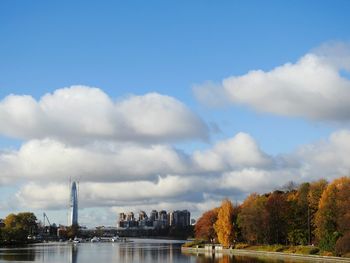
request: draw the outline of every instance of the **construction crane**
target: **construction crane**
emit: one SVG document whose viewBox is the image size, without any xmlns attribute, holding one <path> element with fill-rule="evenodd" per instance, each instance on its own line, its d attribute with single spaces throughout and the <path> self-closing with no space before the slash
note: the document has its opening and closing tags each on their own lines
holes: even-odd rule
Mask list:
<svg viewBox="0 0 350 263">
<path fill-rule="evenodd" d="M 47 216 L 45 212 L 43 214 L 43 225 L 45 228 L 45 217 L 47 221 L 50 227 L 51 227 L 51 224 L 48 217 Z"/>
<path fill-rule="evenodd" d="M 50 234 L 51 226 L 51 224 L 48 217 L 47 216 L 45 212 L 43 214 L 43 234 Z M 47 228 L 45 223 L 47 220 L 48 226 Z"/>
</svg>

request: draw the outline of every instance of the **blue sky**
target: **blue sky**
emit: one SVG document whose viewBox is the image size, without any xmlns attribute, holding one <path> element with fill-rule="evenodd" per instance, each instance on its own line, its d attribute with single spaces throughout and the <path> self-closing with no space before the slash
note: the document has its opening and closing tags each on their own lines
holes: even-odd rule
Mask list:
<svg viewBox="0 0 350 263">
<path fill-rule="evenodd" d="M 30 95 L 37 101 L 46 94 L 74 85 L 96 87 L 113 101 L 124 101 L 133 96 L 144 96 L 152 92 L 173 98 L 208 126 L 207 139 L 191 135 L 178 140 L 173 139 L 151 142 L 166 145 L 186 154 L 186 158 L 192 160 L 194 152 L 212 149 L 216 143 L 227 140 L 242 132 L 255 142 L 264 154 L 277 158 L 281 155 L 296 155 L 299 148 L 312 144 L 316 149 L 322 140 L 328 141 L 331 135 L 349 127 L 347 118 L 341 120 L 332 113 L 314 117 L 292 110 L 290 115 L 279 109 L 261 110 L 261 105 L 245 97 L 214 107 L 201 102 L 193 91 L 194 86 L 205 86 L 208 81 L 218 85 L 226 78 L 246 75 L 253 70 L 270 71 L 287 63 L 295 64 L 304 56 L 325 43 L 343 43 L 347 46 L 350 38 L 349 23 L 350 3 L 346 1 L 149 1 L 106 1 L 102 2 L 73 1 L 0 1 L 0 99 L 4 100 L 9 94 Z M 70 140 L 55 133 L 37 136 L 27 135 L 19 136 L 17 131 L 8 131 L 3 127 L 0 137 L 1 151 L 16 151 L 23 145 L 37 139 L 54 138 L 70 145 Z M 5 180 L 0 187 L 2 202 L 7 203 L 8 197 L 20 193 L 23 186 L 36 184 L 39 176 L 27 177 L 18 172 L 19 176 L 27 179 Z M 175 200 L 185 207 L 191 196 L 202 194 L 204 190 L 200 193 L 186 193 L 187 199 L 174 195 L 168 199 L 169 208 L 176 206 Z M 249 191 L 259 191 L 261 184 L 254 188 L 235 193 L 237 186 L 231 193 L 234 198 L 240 199 Z M 124 202 L 128 207 L 143 208 L 143 203 L 129 199 Z M 62 221 L 62 204 L 50 208 Z M 175 169 L 164 175 L 157 170 L 153 174 L 162 178 L 179 171 Z M 181 176 L 192 176 L 193 171 L 181 171 Z M 50 181 L 55 182 L 56 175 L 46 174 Z M 6 207 L 0 217 L 11 211 L 13 207 Z M 121 209 L 119 204 L 114 204 L 113 213 Z M 103 207 L 99 204 L 89 204 L 87 210 L 94 206 Z M 0 126 L 10 125 L 2 119 Z M 139 136 L 135 139 L 132 143 L 139 144 Z M 92 175 L 87 181 L 97 181 Z M 338 69 L 348 73 L 347 67 Z M 221 172 L 215 170 L 212 174 L 216 176 Z M 222 195 L 217 195 L 212 200 L 218 200 Z M 159 205 L 160 201 L 156 197 L 154 203 Z M 190 205 L 188 209 L 201 210 Z M 32 207 L 36 212 L 41 210 L 37 207 Z M 347 171 L 343 166 L 338 171 Z M 292 179 L 288 177 L 280 183 Z M 76 142 L 71 146 L 78 147 Z"/>
<path fill-rule="evenodd" d="M 292 3 L 276 1 L 251 1 L 247 3 L 224 1 L 220 4 L 208 1 L 189 1 L 166 3 L 158 1 L 126 3 L 118 2 L 93 3 L 60 1 L 59 3 L 39 1 L 32 3 L 5 1 L 2 5 L 0 18 L 2 39 L 0 48 L 1 64 L 0 96 L 3 97 L 11 93 L 20 94 L 30 94 L 37 98 L 58 88 L 79 84 L 100 87 L 113 97 L 155 91 L 175 97 L 214 121 L 225 118 L 222 122 L 229 122 L 233 114 L 236 122 L 242 118 L 237 110 L 215 111 L 202 109 L 193 98 L 191 86 L 208 80 L 217 81 L 229 75 L 241 75 L 252 69 L 268 70 L 283 63 L 296 61 L 300 56 L 324 42 L 332 40 L 349 40 L 349 34 L 347 30 L 349 5 L 346 1 L 307 1 L 296 1 Z M 279 127 L 286 127 L 285 132 L 295 134 L 299 131 L 292 131 L 292 127 L 302 127 L 308 139 L 319 136 L 319 131 L 302 122 L 290 125 L 284 124 Z M 254 131 L 257 137 L 260 129 L 250 122 L 241 121 L 232 129 L 239 130 Z M 271 139 L 264 146 L 274 153 L 295 146 L 288 144 L 275 145 Z M 270 120 L 274 124 L 280 120 Z M 249 114 L 248 119 L 256 117 Z"/>
</svg>

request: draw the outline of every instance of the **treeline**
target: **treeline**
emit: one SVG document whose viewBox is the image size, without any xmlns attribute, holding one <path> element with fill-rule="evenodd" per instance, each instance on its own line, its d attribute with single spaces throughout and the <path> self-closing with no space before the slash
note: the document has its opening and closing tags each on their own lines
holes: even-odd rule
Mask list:
<svg viewBox="0 0 350 263">
<path fill-rule="evenodd" d="M 343 177 L 328 183 L 325 179 L 310 183 L 304 183 L 298 186 L 290 185 L 284 189 L 264 194 L 253 193 L 247 197 L 241 205 L 233 206 L 229 200 L 224 200 L 221 206 L 206 212 L 199 218 L 195 226 L 195 235 L 197 239 L 203 239 L 211 242 L 218 241 L 225 246 L 230 246 L 241 241 L 252 245 L 263 244 L 306 245 L 315 244 L 321 249 L 339 255 L 350 253 L 350 177 Z"/>
<path fill-rule="evenodd" d="M 10 245 L 28 243 L 31 241 L 27 237 L 38 232 L 38 226 L 36 217 L 33 213 L 29 212 L 22 212 L 24 213 L 13 214 L 9 214 L 4 220 L 3 225 L 0 226 L 0 245 Z"/>
</svg>

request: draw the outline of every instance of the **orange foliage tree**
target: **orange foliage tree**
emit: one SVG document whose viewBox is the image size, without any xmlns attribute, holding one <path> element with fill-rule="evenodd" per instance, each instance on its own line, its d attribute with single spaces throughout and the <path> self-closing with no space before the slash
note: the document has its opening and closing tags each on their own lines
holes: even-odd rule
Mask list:
<svg viewBox="0 0 350 263">
<path fill-rule="evenodd" d="M 203 239 L 209 241 L 210 241 L 214 240 L 217 236 L 214 227 L 215 222 L 217 221 L 218 215 L 218 208 L 214 208 L 214 209 L 208 211 L 203 214 L 197 221 L 194 229 L 195 233 L 195 237 L 198 239 Z"/>
<path fill-rule="evenodd" d="M 228 199 L 224 199 L 219 209 L 218 214 L 218 218 L 214 226 L 216 232 L 218 237 L 218 241 L 225 247 L 229 247 L 233 241 L 234 237 L 233 223 L 234 209 L 232 203 Z"/>
<path fill-rule="evenodd" d="M 330 184 L 323 193 L 319 205 L 319 209 L 316 215 L 316 224 L 317 226 L 316 233 L 319 240 L 320 247 L 326 250 L 333 251 L 335 250 L 335 246 L 338 238 L 345 235 L 350 232 L 350 177 L 342 177 L 335 180 Z"/>
</svg>

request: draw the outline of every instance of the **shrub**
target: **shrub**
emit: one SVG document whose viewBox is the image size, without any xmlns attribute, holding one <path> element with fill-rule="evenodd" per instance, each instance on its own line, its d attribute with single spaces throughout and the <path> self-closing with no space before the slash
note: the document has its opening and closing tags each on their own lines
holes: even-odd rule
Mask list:
<svg viewBox="0 0 350 263">
<path fill-rule="evenodd" d="M 310 254 L 314 254 L 313 255 L 318 253 L 321 250 L 317 247 L 311 246 L 296 246 L 295 248 L 294 246 L 295 252 L 293 253 L 306 255 Z"/>
<path fill-rule="evenodd" d="M 333 253 L 329 251 L 323 251 L 321 254 L 321 256 L 333 256 Z"/>
<path fill-rule="evenodd" d="M 234 248 L 237 249 L 244 249 L 249 247 L 249 244 L 243 243 L 240 243 L 236 244 Z"/>
<path fill-rule="evenodd" d="M 320 249 L 316 247 L 312 248 L 311 248 L 309 252 L 309 254 L 314 255 L 320 252 Z"/>
<path fill-rule="evenodd" d="M 190 247 L 201 246 L 205 244 L 205 241 L 201 240 L 193 240 L 195 241 L 188 242 L 182 245 L 184 247 Z"/>
<path fill-rule="evenodd" d="M 335 246 L 335 250 L 336 254 L 340 256 L 344 255 L 348 253 L 350 253 L 350 231 L 343 236 L 338 239 Z"/>
<path fill-rule="evenodd" d="M 275 246 L 277 247 L 273 250 L 276 252 L 282 252 L 289 247 L 283 246 Z"/>
</svg>

